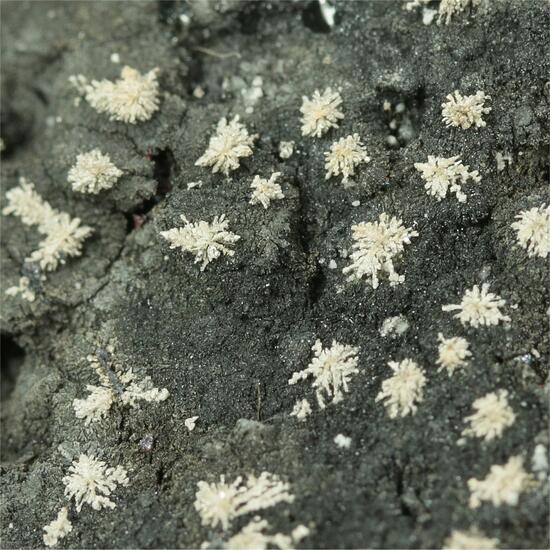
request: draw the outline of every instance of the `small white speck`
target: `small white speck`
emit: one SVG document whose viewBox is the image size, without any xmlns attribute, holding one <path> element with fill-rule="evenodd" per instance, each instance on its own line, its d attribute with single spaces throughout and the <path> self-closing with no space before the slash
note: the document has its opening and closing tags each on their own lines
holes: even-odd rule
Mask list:
<svg viewBox="0 0 550 550">
<path fill-rule="evenodd" d="M 342 434 L 339 434 L 335 436 L 334 441 L 338 447 L 343 448 L 349 448 L 351 444 L 351 438 Z"/>
<path fill-rule="evenodd" d="M 112 53 L 110 57 L 110 61 L 113 63 L 117 64 L 120 63 L 120 55 L 117 53 Z"/>
<path fill-rule="evenodd" d="M 353 207 L 357 207 L 361 204 L 359 200 L 356 200 L 351 203 Z"/>
<path fill-rule="evenodd" d="M 182 25 L 185 26 L 189 26 L 191 22 L 191 21 L 190 17 L 186 14 L 181 14 L 179 17 L 179 19 Z"/>
<path fill-rule="evenodd" d="M 323 18 L 329 27 L 333 28 L 335 23 L 335 19 L 336 8 L 330 4 L 327 0 L 319 0 L 319 7 Z"/>
<path fill-rule="evenodd" d="M 541 481 L 545 480 L 548 476 L 549 469 L 548 458 L 548 453 L 545 445 L 539 444 L 534 448 L 534 453 L 532 459 L 532 469 L 536 474 L 538 479 Z"/>
<path fill-rule="evenodd" d="M 328 265 L 329 269 L 335 269 L 337 268 L 337 264 L 335 260 L 333 259 L 331 259 Z"/>
<path fill-rule="evenodd" d="M 501 152 L 499 151 L 494 153 L 495 158 L 497 166 L 497 171 L 502 171 L 506 168 L 506 164 L 511 165 L 513 161 L 513 159 L 510 153 L 508 152 Z"/>
<path fill-rule="evenodd" d="M 385 319 L 379 331 L 380 335 L 383 337 L 391 336 L 393 338 L 400 336 L 406 332 L 409 328 L 409 324 L 406 318 L 402 314 L 397 316 L 389 317 Z"/>
<path fill-rule="evenodd" d="M 192 416 L 194 417 L 187 418 L 184 422 L 185 426 L 188 430 L 189 431 L 193 431 L 194 427 L 195 429 L 196 421 L 198 420 L 199 416 Z"/>
<path fill-rule="evenodd" d="M 287 159 L 291 157 L 294 151 L 294 141 L 281 141 L 279 144 L 279 155 L 281 159 Z"/>
<path fill-rule="evenodd" d="M 203 96 L 204 98 L 205 93 L 204 89 L 200 86 L 198 86 L 194 88 L 193 92 L 193 96 L 198 99 L 201 99 Z"/>
<path fill-rule="evenodd" d="M 422 14 L 422 21 L 424 25 L 430 25 L 432 22 L 434 18 L 437 13 L 437 10 L 426 8 L 424 8 Z"/>
</svg>

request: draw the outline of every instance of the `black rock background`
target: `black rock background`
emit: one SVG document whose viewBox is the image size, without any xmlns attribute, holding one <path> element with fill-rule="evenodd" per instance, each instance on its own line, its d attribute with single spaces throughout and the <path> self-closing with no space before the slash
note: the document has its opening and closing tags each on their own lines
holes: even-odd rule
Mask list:
<svg viewBox="0 0 550 550">
<path fill-rule="evenodd" d="M 504 548 L 540 548 L 548 546 L 548 494 L 540 487 L 522 496 L 518 506 L 468 508 L 467 479 L 485 477 L 491 465 L 521 454 L 528 470 L 536 443 L 548 445 L 546 380 L 548 372 L 548 263 L 517 246 L 511 224 L 519 211 L 547 202 L 550 98 L 550 3 L 540 0 L 493 2 L 487 13 L 464 13 L 447 26 L 423 25 L 420 14 L 403 11 L 401 2 L 338 2 L 335 28 L 325 27 L 313 2 L 236 2 L 212 0 L 206 3 L 166 2 L 2 2 L 1 48 L 2 195 L 24 175 L 53 206 L 80 218 L 96 230 L 78 257 L 41 282 L 31 277 L 38 297 L 32 304 L 4 294 L 22 275 L 23 262 L 40 237 L 14 217 L 2 216 L 2 460 L 1 547 L 40 547 L 43 528 L 66 502 L 61 479 L 80 452 L 93 453 L 129 471 L 130 486 L 115 491 L 116 510 L 71 512 L 73 530 L 59 546 L 85 548 L 192 547 L 233 534 L 250 519 L 241 517 L 227 534 L 202 526 L 193 505 L 197 482 L 270 471 L 291 482 L 295 501 L 263 511 L 275 531 L 289 533 L 298 523 L 312 527 L 301 547 L 439 548 L 451 530 L 477 526 Z M 86 396 L 85 385 L 97 382 L 84 357 L 109 341 L 116 342 L 118 360 L 170 390 L 169 400 L 137 409 L 115 408 L 106 420 L 87 429 L 74 415 L 72 400 Z M 397 216 L 420 233 L 406 249 L 398 268 L 407 278 L 401 286 L 349 284 L 340 270 L 348 263 L 352 223 L 376 219 L 382 211 Z M 69 75 L 115 79 L 124 63 L 144 72 L 158 66 L 163 97 L 160 110 L 150 121 L 133 126 L 109 121 L 84 103 L 75 107 Z M 316 337 L 328 346 L 333 339 L 360 347 L 360 369 L 344 402 L 313 413 L 303 424 L 288 416 L 297 398 L 315 399 L 308 383 L 288 386 L 290 375 L 308 364 Z M 170 250 L 159 232 L 178 224 L 181 213 L 196 221 L 224 213 L 240 238 L 234 257 L 213 262 L 202 274 L 189 256 Z M 236 114 L 259 136 L 254 152 L 229 179 L 195 166 L 219 118 Z M 386 362 L 411 357 L 428 372 L 425 396 L 415 416 L 392 420 L 375 397 L 390 372 Z M 467 185 L 468 203 L 429 198 L 413 165 L 430 155 L 459 156 L 482 175 L 481 184 Z M 456 446 L 473 400 L 499 388 L 507 389 L 517 420 L 499 440 L 486 444 L 473 439 Z M 477 330 L 459 325 L 440 305 L 459 302 L 465 289 L 484 282 L 505 299 L 511 324 Z M 126 173 L 114 189 L 92 197 L 71 192 L 66 175 L 77 154 L 98 146 Z M 327 86 L 343 88 L 345 120 L 320 140 L 300 136 L 300 97 Z M 360 133 L 373 160 L 360 171 L 354 188 L 346 189 L 335 179 L 324 181 L 323 154 L 334 140 L 354 132 Z M 440 114 L 442 100 L 456 88 L 467 94 L 483 90 L 493 98 L 485 129 L 446 129 Z M 436 371 L 437 333 L 467 337 L 473 354 L 470 366 L 451 377 Z M 251 177 L 281 171 L 285 198 L 266 210 L 248 205 Z M 378 331 L 387 317 L 403 314 L 411 328 L 399 338 L 383 338 Z M 255 76 L 262 76 L 264 95 L 248 114 L 245 92 Z M 388 127 L 392 116 L 381 109 L 385 100 L 406 105 L 399 132 Z M 286 162 L 278 157 L 279 141 L 295 140 L 297 152 Z M 353 438 L 350 450 L 339 449 L 332 440 L 340 432 Z M 510 152 L 513 161 L 499 172 L 494 154 Z M 138 442 L 149 433 L 156 439 L 152 452 L 143 452 Z M 184 428 L 184 419 L 200 416 L 193 433 Z M 200 100 L 191 93 L 199 85 L 207 92 Z M 187 190 L 187 183 L 201 179 L 203 187 Z M 387 145 L 389 134 L 397 136 L 398 146 Z M 191 25 L 182 25 L 180 14 L 191 16 Z M 120 65 L 110 62 L 112 53 L 120 54 Z"/>
</svg>

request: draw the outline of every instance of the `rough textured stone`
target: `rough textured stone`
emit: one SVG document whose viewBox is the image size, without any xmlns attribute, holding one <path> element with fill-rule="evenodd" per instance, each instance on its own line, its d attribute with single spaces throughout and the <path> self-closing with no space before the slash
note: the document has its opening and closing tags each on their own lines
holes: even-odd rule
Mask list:
<svg viewBox="0 0 550 550">
<path fill-rule="evenodd" d="M 485 476 L 491 465 L 521 454 L 528 469 L 536 442 L 547 445 L 548 309 L 547 263 L 517 247 L 511 225 L 517 212 L 548 201 L 550 6 L 547 2 L 503 0 L 474 17 L 467 11 L 447 26 L 423 26 L 420 15 L 402 10 L 401 2 L 337 2 L 336 26 L 327 33 L 313 2 L 39 2 L 2 3 L 2 135 L 7 147 L 2 156 L 2 195 L 24 175 L 53 206 L 80 218 L 95 229 L 80 258 L 73 259 L 42 283 L 35 276 L 36 301 L 30 304 L 4 294 L 22 276 L 23 260 L 38 242 L 38 234 L 13 217 L 2 217 L 1 299 L 2 303 L 2 548 L 42 545 L 42 529 L 65 503 L 61 478 L 79 452 L 93 453 L 128 470 L 130 485 L 115 492 L 116 511 L 71 510 L 73 530 L 59 546 L 84 548 L 197 547 L 205 540 L 226 539 L 247 522 L 242 517 L 227 534 L 202 526 L 193 505 L 197 481 L 270 471 L 291 482 L 296 501 L 261 513 L 277 531 L 288 533 L 301 522 L 312 529 L 303 547 L 439 548 L 451 531 L 476 525 L 506 548 L 538 548 L 547 545 L 548 499 L 541 487 L 523 495 L 518 507 L 468 509 L 467 478 Z M 138 411 L 115 406 L 106 420 L 87 429 L 74 415 L 71 402 L 96 380 L 84 357 L 115 341 L 119 362 L 149 376 L 172 394 L 166 402 L 144 404 Z M 384 210 L 420 232 L 398 262 L 406 281 L 395 288 L 346 282 L 342 270 L 351 247 L 351 224 L 376 219 Z M 150 121 L 132 126 L 109 121 L 83 102 L 76 107 L 68 76 L 81 73 L 91 79 L 116 78 L 125 63 L 142 71 L 160 67 L 161 109 Z M 300 422 L 288 416 L 296 400 L 315 396 L 307 384 L 287 385 L 291 374 L 306 367 L 316 337 L 328 344 L 333 339 L 361 347 L 359 368 L 345 400 Z M 182 212 L 193 221 L 224 213 L 240 238 L 233 257 L 212 262 L 202 274 L 189 256 L 170 248 L 159 232 L 179 224 Z M 195 166 L 219 118 L 237 114 L 258 139 L 253 153 L 229 179 Z M 387 361 L 412 357 L 428 374 L 425 398 L 413 417 L 391 420 L 375 398 L 389 372 Z M 483 177 L 478 185 L 468 185 L 468 203 L 429 198 L 413 165 L 430 155 L 459 156 Z M 475 439 L 456 446 L 473 400 L 498 388 L 507 389 L 517 420 L 499 439 L 486 445 Z M 473 331 L 442 311 L 440 305 L 459 302 L 464 290 L 486 281 L 506 300 L 510 324 Z M 92 197 L 71 192 L 66 176 L 78 153 L 98 146 L 126 173 L 113 189 Z M 320 140 L 301 137 L 299 115 L 301 97 L 328 86 L 341 88 L 345 120 Z M 324 180 L 324 153 L 337 138 L 359 132 L 373 161 L 361 167 L 354 187 L 345 190 L 338 179 Z M 469 94 L 481 89 L 493 97 L 485 128 L 468 130 L 444 127 L 440 105 L 455 88 Z M 451 377 L 436 371 L 437 333 L 467 337 L 473 354 L 469 367 Z M 267 176 L 280 170 L 285 198 L 266 209 L 248 204 L 253 175 Z M 386 318 L 404 314 L 411 327 L 398 338 L 383 338 L 378 331 Z M 278 155 L 279 141 L 295 141 L 295 155 L 283 162 Z M 254 103 L 249 92 L 254 77 L 261 76 L 263 96 Z M 333 440 L 339 432 L 353 438 L 350 450 L 338 449 Z M 511 153 L 513 162 L 497 172 L 496 152 Z M 382 110 L 384 100 L 406 106 L 397 116 Z M 185 418 L 200 416 L 192 433 L 184 427 Z M 146 453 L 140 441 L 151 436 L 155 445 Z M 187 183 L 200 180 L 203 187 L 187 190 Z M 201 99 L 192 94 L 198 85 L 206 92 Z"/>
</svg>

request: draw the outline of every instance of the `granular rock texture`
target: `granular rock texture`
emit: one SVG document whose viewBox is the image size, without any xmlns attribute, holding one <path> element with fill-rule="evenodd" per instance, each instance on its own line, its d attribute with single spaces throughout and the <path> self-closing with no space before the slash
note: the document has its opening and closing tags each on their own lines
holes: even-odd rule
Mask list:
<svg viewBox="0 0 550 550">
<path fill-rule="evenodd" d="M 227 540 L 252 518 L 240 517 L 226 532 L 203 525 L 194 505 L 197 482 L 271 472 L 290 484 L 295 500 L 261 511 L 274 532 L 289 534 L 300 523 L 310 530 L 298 547 L 341 548 L 440 548 L 452 530 L 477 528 L 504 548 L 544 548 L 548 542 L 548 491 L 538 482 L 521 494 L 518 506 L 469 508 L 468 478 L 485 479 L 491 466 L 520 455 L 528 472 L 536 445 L 548 446 L 548 262 L 518 246 L 512 225 L 518 212 L 549 202 L 550 92 L 550 5 L 547 1 L 492 0 L 483 11 L 466 9 L 447 25 L 423 25 L 421 12 L 403 10 L 403 2 L 337 2 L 334 27 L 323 19 L 318 2 L 259 2 L 207 0 L 200 2 L 2 2 L 1 73 L 2 201 L 21 176 L 31 180 L 45 201 L 95 229 L 82 252 L 46 278 L 26 262 L 41 236 L 14 216 L 2 216 L 1 273 L 2 386 L 1 543 L 3 548 L 42 546 L 43 529 L 67 502 L 62 481 L 72 461 L 85 452 L 128 470 L 129 485 L 113 492 L 114 510 L 68 509 L 73 529 L 58 545 L 73 548 L 184 548 Z M 104 420 L 86 426 L 74 414 L 73 402 L 98 380 L 85 357 L 111 345 L 123 371 L 131 368 L 171 394 L 167 400 L 133 409 L 115 405 Z M 129 125 L 95 112 L 68 81 L 70 75 L 115 80 L 125 64 L 145 73 L 159 67 L 160 107 L 149 121 Z M 384 211 L 419 233 L 399 256 L 397 270 L 406 280 L 392 287 L 383 275 L 376 290 L 366 280 L 349 282 L 341 270 L 350 263 L 353 224 L 377 220 Z M 307 368 L 317 338 L 328 348 L 333 340 L 360 348 L 358 366 L 343 400 L 319 410 L 311 383 L 287 384 L 293 373 Z M 194 222 L 224 214 L 239 237 L 234 256 L 222 256 L 200 271 L 191 254 L 171 249 L 159 232 L 181 226 L 181 213 Z M 256 138 L 253 151 L 228 178 L 196 165 L 220 119 L 237 115 Z M 427 379 L 416 414 L 392 419 L 376 397 L 391 371 L 387 363 L 408 358 L 423 368 Z M 427 193 L 415 165 L 430 156 L 461 158 L 482 180 L 467 186 L 468 201 L 460 204 L 451 193 L 439 202 Z M 502 388 L 517 419 L 500 437 L 486 443 L 475 437 L 458 444 L 475 400 Z M 463 325 L 441 306 L 459 303 L 466 289 L 485 283 L 505 301 L 510 322 L 476 328 Z M 78 154 L 98 148 L 124 173 L 113 188 L 91 196 L 73 192 L 66 176 Z M 320 138 L 301 136 L 301 98 L 328 87 L 339 90 L 345 119 Z M 324 154 L 335 140 L 358 133 L 371 161 L 358 167 L 351 187 L 325 177 Z M 453 90 L 491 95 L 485 128 L 446 128 L 440 106 Z M 438 334 L 467 338 L 472 358 L 451 376 L 437 369 Z M 268 178 L 276 171 L 285 197 L 264 207 L 249 204 L 253 176 Z M 4 292 L 26 275 L 37 298 L 32 303 Z M 409 322 L 407 331 L 384 336 L 379 331 L 387 318 L 401 315 Z M 307 397 L 314 411 L 302 422 L 289 415 L 295 403 Z M 280 141 L 294 141 L 294 154 L 287 160 L 279 156 Z M 340 433 L 352 438 L 349 449 L 337 447 L 333 438 Z M 199 416 L 193 432 L 183 424 L 191 416 Z"/>
</svg>

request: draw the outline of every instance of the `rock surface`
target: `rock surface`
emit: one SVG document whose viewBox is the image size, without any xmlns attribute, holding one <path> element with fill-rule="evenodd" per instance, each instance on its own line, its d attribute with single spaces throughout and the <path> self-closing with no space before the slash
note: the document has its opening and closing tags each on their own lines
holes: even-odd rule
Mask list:
<svg viewBox="0 0 550 550">
<path fill-rule="evenodd" d="M 193 505 L 197 482 L 270 471 L 291 483 L 295 501 L 262 511 L 275 532 L 288 533 L 300 523 L 311 529 L 300 547 L 440 548 L 452 529 L 478 528 L 505 548 L 542 548 L 548 544 L 548 495 L 540 485 L 522 495 L 519 506 L 468 508 L 468 478 L 485 478 L 491 466 L 520 454 L 528 471 L 536 444 L 548 445 L 548 263 L 517 246 L 511 224 L 519 211 L 548 202 L 550 127 L 550 3 L 542 1 L 494 1 L 485 13 L 467 10 L 448 25 L 423 25 L 421 14 L 403 10 L 401 2 L 337 2 L 334 28 L 323 22 L 316 2 L 8 2 L 2 4 L 2 197 L 24 175 L 48 202 L 95 228 L 81 255 L 42 280 L 23 263 L 38 241 L 38 234 L 13 216 L 2 216 L 1 310 L 2 350 L 2 548 L 42 546 L 42 529 L 67 502 L 61 480 L 79 453 L 93 454 L 128 469 L 129 485 L 114 492 L 115 510 L 69 509 L 74 529 L 59 545 L 72 548 L 199 547 L 203 541 L 226 540 L 251 518 L 239 518 L 227 534 L 203 525 Z M 112 343 L 118 361 L 171 392 L 166 402 L 143 404 L 138 410 L 116 405 L 105 420 L 87 427 L 76 418 L 71 403 L 97 381 L 85 358 Z M 405 250 L 397 270 L 407 278 L 397 287 L 347 282 L 342 270 L 349 262 L 352 224 L 376 220 L 381 212 L 396 216 L 420 233 Z M 143 72 L 160 67 L 161 107 L 149 122 L 133 125 L 111 122 L 82 102 L 68 82 L 69 75 L 115 79 L 126 64 Z M 327 346 L 334 339 L 360 348 L 359 369 L 343 402 L 313 412 L 303 424 L 289 415 L 297 399 L 315 400 L 310 384 L 287 385 L 292 373 L 308 366 L 317 337 Z M 171 249 L 158 232 L 180 225 L 181 213 L 194 222 L 225 214 L 240 239 L 233 257 L 224 256 L 200 272 L 190 255 Z M 254 153 L 228 178 L 196 166 L 220 117 L 237 115 L 258 138 Z M 391 420 L 375 397 L 390 372 L 386 362 L 410 357 L 426 370 L 428 381 L 416 415 Z M 427 194 L 414 164 L 430 155 L 459 156 L 483 177 L 480 183 L 467 186 L 468 201 L 462 205 L 452 196 L 438 202 Z M 499 388 L 508 390 L 517 419 L 501 438 L 486 444 L 474 438 L 457 445 L 474 400 Z M 459 302 L 465 290 L 485 281 L 505 300 L 509 324 L 477 329 L 463 326 L 440 306 Z M 125 173 L 115 187 L 96 196 L 74 193 L 66 179 L 78 153 L 98 147 Z M 299 129 L 301 97 L 328 86 L 342 90 L 344 121 L 320 139 L 303 138 Z M 353 187 L 344 188 L 337 177 L 324 181 L 324 153 L 336 139 L 355 132 L 361 135 L 372 161 L 360 168 Z M 481 89 L 492 97 L 486 128 L 464 130 L 444 127 L 440 105 L 455 88 L 469 94 Z M 468 367 L 450 377 L 436 368 L 438 333 L 468 338 L 473 356 Z M 248 204 L 253 175 L 267 176 L 279 170 L 285 198 L 266 209 Z M 27 274 L 37 297 L 32 304 L 4 292 Z M 409 329 L 393 338 L 379 334 L 385 319 L 399 314 L 408 319 Z M 295 141 L 295 153 L 286 161 L 278 156 L 280 141 Z M 349 450 L 337 447 L 333 439 L 339 432 L 353 439 Z M 193 432 L 183 424 L 191 416 L 200 417 Z M 496 154 L 512 157 L 499 168 Z"/>
</svg>

